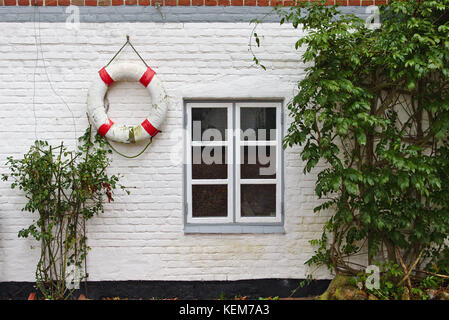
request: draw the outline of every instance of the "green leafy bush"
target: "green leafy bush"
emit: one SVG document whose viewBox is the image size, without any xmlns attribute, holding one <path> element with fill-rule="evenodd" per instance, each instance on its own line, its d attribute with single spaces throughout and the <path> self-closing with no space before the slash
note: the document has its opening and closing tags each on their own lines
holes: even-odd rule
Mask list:
<svg viewBox="0 0 449 320">
<path fill-rule="evenodd" d="M 28 201 L 21 210 L 37 214 L 37 219 L 29 226 L 19 231 L 19 237 L 32 237 L 41 243 L 41 251 L 36 270 L 36 285 L 45 299 L 68 299 L 74 290 L 66 285 L 74 276 L 71 272 L 83 269 L 87 253 L 89 249 L 86 242 L 85 225 L 86 221 L 103 211 L 105 199 L 109 202 L 113 201 L 113 192 L 117 187 L 118 177 L 114 175 L 109 176 L 106 171 L 110 163 L 108 155 L 111 151 L 104 148 L 104 140 L 97 134 L 93 143 L 91 137 L 92 131 L 90 126 L 80 140 L 80 145 L 77 151 L 69 151 L 62 143 L 55 148 L 44 141 L 36 141 L 22 159 L 14 159 L 8 156 L 10 175 L 3 175 L 3 180 L 12 179 L 11 188 L 21 190 Z"/>
<path fill-rule="evenodd" d="M 354 16 L 340 14 L 336 7 L 308 3 L 286 9 L 276 8 L 282 23 L 291 23 L 294 28 L 302 28 L 307 33 L 296 42 L 296 49 L 303 51 L 302 62 L 307 65 L 306 76 L 298 84 L 298 92 L 288 106 L 290 116 L 293 120 L 284 141 L 284 147 L 301 146 L 301 157 L 305 164 L 304 172 L 308 173 L 315 168 L 319 171 L 315 189 L 317 196 L 324 200 L 314 211 L 332 209 L 333 213 L 325 227 L 321 239 L 311 242 L 317 249 L 316 254 L 306 263 L 327 266 L 334 271 L 356 275 L 375 262 L 393 264 L 402 268 L 402 277 L 392 277 L 393 286 L 412 286 L 412 281 L 422 281 L 427 272 L 447 274 L 448 270 L 447 240 L 449 233 L 449 149 L 448 142 L 449 120 L 449 0 L 429 1 L 404 0 L 394 1 L 380 8 L 381 25 L 379 29 L 370 30 L 363 20 Z M 350 258 L 356 255 L 366 257 L 366 264 L 356 264 Z M 259 36 L 255 35 L 256 45 L 260 44 Z"/>
</svg>

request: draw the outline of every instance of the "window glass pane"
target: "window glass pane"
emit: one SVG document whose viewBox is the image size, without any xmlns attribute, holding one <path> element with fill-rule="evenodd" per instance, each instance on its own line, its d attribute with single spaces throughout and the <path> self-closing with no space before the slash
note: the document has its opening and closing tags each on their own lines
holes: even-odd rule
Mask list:
<svg viewBox="0 0 449 320">
<path fill-rule="evenodd" d="M 241 184 L 241 217 L 276 217 L 276 185 L 266 184 L 268 185 L 263 184 L 253 185 Z"/>
<path fill-rule="evenodd" d="M 212 147 L 208 146 L 206 147 L 192 147 L 192 179 L 227 179 L 227 147 Z"/>
<path fill-rule="evenodd" d="M 227 211 L 228 197 L 227 193 L 228 185 L 192 185 L 192 217 L 227 217 Z"/>
<path fill-rule="evenodd" d="M 227 124 L 227 108 L 192 108 L 192 141 L 222 141 L 227 140 L 226 134 Z"/>
<path fill-rule="evenodd" d="M 243 179 L 276 179 L 276 146 L 242 146 L 241 149 L 241 165 L 240 163 L 241 177 Z"/>
<path fill-rule="evenodd" d="M 275 128 L 276 130 L 276 108 L 250 108 L 241 108 L 240 111 L 240 127 L 242 131 L 241 140 L 247 140 L 251 141 L 258 140 L 262 141 L 265 140 L 276 140 Z"/>
</svg>

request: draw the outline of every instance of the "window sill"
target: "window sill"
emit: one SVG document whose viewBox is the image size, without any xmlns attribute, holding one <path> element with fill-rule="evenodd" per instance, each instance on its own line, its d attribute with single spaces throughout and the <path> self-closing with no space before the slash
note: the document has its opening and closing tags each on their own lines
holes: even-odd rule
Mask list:
<svg viewBox="0 0 449 320">
<path fill-rule="evenodd" d="M 187 224 L 184 228 L 184 233 L 187 234 L 274 234 L 272 233 L 280 234 L 284 234 L 285 232 L 284 226 L 280 225 L 241 225 L 237 224 L 223 225 L 205 225 Z"/>
</svg>

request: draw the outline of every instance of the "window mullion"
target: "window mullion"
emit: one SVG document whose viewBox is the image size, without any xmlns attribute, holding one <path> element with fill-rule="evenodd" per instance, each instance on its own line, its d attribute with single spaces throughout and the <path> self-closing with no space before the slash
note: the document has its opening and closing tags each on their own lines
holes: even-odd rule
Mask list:
<svg viewBox="0 0 449 320">
<path fill-rule="evenodd" d="M 232 222 L 235 223 L 236 221 L 237 199 L 238 199 L 237 194 L 237 182 L 240 174 L 236 171 L 239 166 L 238 164 L 239 154 L 237 149 L 236 151 L 236 135 L 238 131 L 237 126 L 236 117 L 238 113 L 236 109 L 236 105 L 235 101 L 232 105 L 232 132 L 231 146 L 233 157 L 231 166 L 232 176 L 231 182 L 232 188 Z"/>
<path fill-rule="evenodd" d="M 245 140 L 243 141 L 239 141 L 236 143 L 240 146 L 278 146 L 278 142 L 277 140 L 257 141 L 251 141 Z"/>
<path fill-rule="evenodd" d="M 241 189 L 240 179 L 241 175 L 241 153 L 240 142 L 241 136 L 240 113 L 240 109 L 235 102 L 234 107 L 235 113 L 234 120 L 235 126 L 234 133 L 235 131 L 234 140 L 235 142 L 234 147 L 236 158 L 234 168 L 235 173 L 234 184 L 235 203 L 234 210 L 234 221 L 236 222 L 240 220 L 241 208 L 241 193 L 240 189 Z"/>
<path fill-rule="evenodd" d="M 191 146 L 194 147 L 225 147 L 229 146 L 230 143 L 227 141 L 191 141 Z"/>
<path fill-rule="evenodd" d="M 186 141 L 187 148 L 186 153 L 186 168 L 187 174 L 186 181 L 187 187 L 186 185 L 187 190 L 186 194 L 187 200 L 186 198 L 187 204 L 187 221 L 190 221 L 193 217 L 193 209 L 192 202 L 193 204 L 192 193 L 192 108 L 187 104 L 187 123 L 186 130 L 187 128 L 186 136 L 187 134 Z"/>
<path fill-rule="evenodd" d="M 223 184 L 227 184 L 229 183 L 229 179 L 191 179 L 191 184 L 194 185 L 208 185 Z"/>
</svg>

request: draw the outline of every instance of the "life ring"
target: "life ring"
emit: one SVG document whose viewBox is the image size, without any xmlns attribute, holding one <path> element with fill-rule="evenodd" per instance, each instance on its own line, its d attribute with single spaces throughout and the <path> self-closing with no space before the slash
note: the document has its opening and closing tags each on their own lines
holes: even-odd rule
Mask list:
<svg viewBox="0 0 449 320">
<path fill-rule="evenodd" d="M 161 125 L 165 119 L 168 107 L 168 97 L 162 84 L 154 71 L 150 68 L 139 64 L 129 63 L 118 63 L 102 68 L 99 72 L 99 77 L 94 79 L 89 89 L 87 100 L 88 113 L 97 130 L 100 135 L 113 141 L 125 143 L 132 143 L 148 139 L 154 137 L 159 131 Z M 139 81 L 149 92 L 152 98 L 152 106 L 148 118 L 138 125 L 117 125 L 107 116 L 104 104 L 104 98 L 109 86 L 114 82 L 123 80 L 132 81 Z"/>
</svg>

